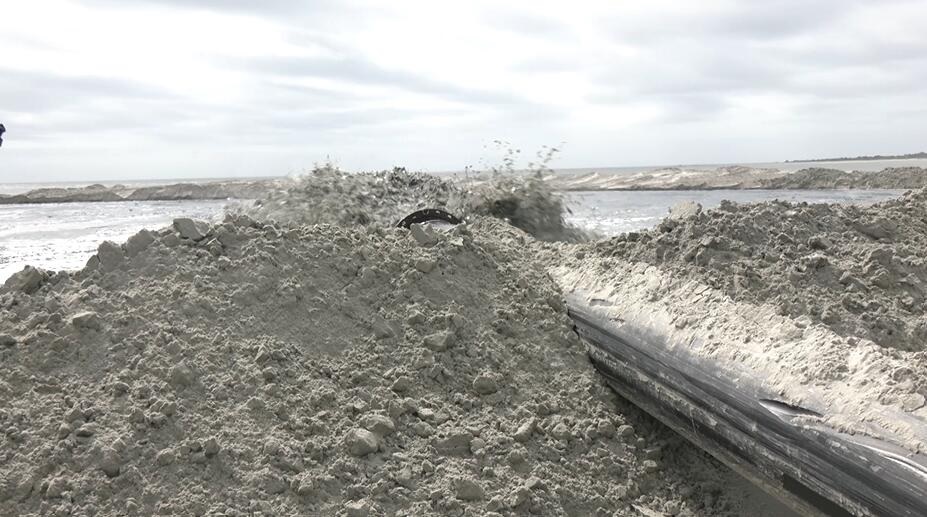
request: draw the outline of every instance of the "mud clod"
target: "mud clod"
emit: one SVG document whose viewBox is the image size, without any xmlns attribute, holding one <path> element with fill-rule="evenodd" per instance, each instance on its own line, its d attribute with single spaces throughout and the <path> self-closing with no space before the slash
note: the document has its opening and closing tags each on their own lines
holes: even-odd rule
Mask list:
<svg viewBox="0 0 927 517">
<path fill-rule="evenodd" d="M 364 456 L 376 452 L 379 446 L 379 440 L 376 434 L 365 429 L 353 429 L 345 436 L 345 443 L 350 454 L 354 456 Z"/>
</svg>

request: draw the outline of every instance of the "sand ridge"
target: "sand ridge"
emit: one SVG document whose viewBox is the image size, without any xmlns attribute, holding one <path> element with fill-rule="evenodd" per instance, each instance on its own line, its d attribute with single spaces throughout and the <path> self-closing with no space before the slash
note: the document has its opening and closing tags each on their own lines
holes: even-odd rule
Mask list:
<svg viewBox="0 0 927 517">
<path fill-rule="evenodd" d="M 384 226 L 286 225 L 232 214 L 217 226 L 184 219 L 158 231 L 142 231 L 123 244 L 103 243 L 86 268 L 75 273 L 26 271 L 4 287 L 0 302 L 0 426 L 4 431 L 0 460 L 0 508 L 4 514 L 31 515 L 329 515 L 438 514 L 637 515 L 637 510 L 678 515 L 737 515 L 744 496 L 730 488 L 730 472 L 612 394 L 593 371 L 564 311 L 559 289 L 530 251 L 534 239 L 501 221 L 480 218 L 445 233 L 428 227 L 411 231 Z"/>
<path fill-rule="evenodd" d="M 679 210 L 655 230 L 587 244 L 543 243 L 505 221 L 554 240 L 576 241 L 549 186 L 535 181 L 530 192 L 511 191 L 508 179 L 466 189 L 399 170 L 367 175 L 344 175 L 331 169 L 303 179 L 293 191 L 277 191 L 255 206 L 239 206 L 220 224 L 180 219 L 168 228 L 140 232 L 123 243 L 104 242 L 83 270 L 70 273 L 27 269 L 7 280 L 0 294 L 0 511 L 24 515 L 306 515 L 639 515 L 735 515 L 758 512 L 729 471 L 614 395 L 592 368 L 565 312 L 561 289 L 594 288 L 614 300 L 617 313 L 649 312 L 682 332 L 700 336 L 701 352 L 765 373 L 786 400 L 823 409 L 825 425 L 888 437 L 916 452 L 922 445 L 924 359 L 917 308 L 923 306 L 924 192 L 869 208 L 769 203 Z M 447 230 L 431 227 L 393 228 L 396 219 L 424 205 L 462 210 L 469 223 Z M 542 227 L 522 224 L 535 210 L 545 213 Z"/>
<path fill-rule="evenodd" d="M 824 424 L 841 431 L 876 437 L 923 455 L 927 414 L 924 386 L 927 379 L 926 322 L 924 314 L 927 230 L 927 192 L 921 190 L 869 207 L 772 202 L 743 205 L 724 203 L 718 209 L 707 211 L 691 206 L 682 207 L 654 229 L 581 246 L 549 246 L 562 261 L 552 272 L 565 289 L 580 288 L 611 304 L 611 313 L 623 320 L 655 321 L 690 353 L 708 358 L 754 381 L 789 404 L 809 408 L 824 416 L 808 420 L 807 425 Z"/>
<path fill-rule="evenodd" d="M 623 235 L 592 245 L 594 255 L 651 264 L 667 271 L 703 281 L 740 301 L 770 303 L 783 315 L 822 323 L 838 334 L 866 339 L 882 346 L 913 351 L 923 350 L 927 342 L 927 255 L 927 191 L 921 190 L 869 207 L 797 203 L 776 201 L 753 204 L 722 203 L 717 209 L 705 212 L 697 210 L 682 217 L 668 218 L 651 231 Z"/>
</svg>

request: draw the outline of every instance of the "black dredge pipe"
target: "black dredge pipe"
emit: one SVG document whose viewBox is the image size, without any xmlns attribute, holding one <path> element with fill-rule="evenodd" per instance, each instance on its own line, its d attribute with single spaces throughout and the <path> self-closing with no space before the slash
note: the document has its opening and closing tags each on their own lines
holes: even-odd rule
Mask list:
<svg viewBox="0 0 927 517">
<path fill-rule="evenodd" d="M 846 516 L 892 516 L 915 517 L 927 516 L 927 461 L 922 454 L 913 454 L 885 441 L 841 433 L 807 418 L 821 415 L 812 410 L 796 407 L 776 400 L 776 395 L 765 390 L 758 380 L 753 381 L 706 360 L 689 355 L 672 346 L 673 330 L 662 332 L 645 323 L 617 322 L 609 319 L 579 296 L 569 295 L 566 301 L 577 332 L 588 343 L 591 361 L 615 391 L 803 515 Z M 795 420 L 805 416 L 801 424 Z"/>
</svg>

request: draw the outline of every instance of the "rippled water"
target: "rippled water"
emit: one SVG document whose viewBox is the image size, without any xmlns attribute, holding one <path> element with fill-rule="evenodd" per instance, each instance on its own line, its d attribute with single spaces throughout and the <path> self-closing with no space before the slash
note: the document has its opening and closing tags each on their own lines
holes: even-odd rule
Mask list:
<svg viewBox="0 0 927 517">
<path fill-rule="evenodd" d="M 21 205 L 0 205 L 0 282 L 27 264 L 53 270 L 81 268 L 103 240 L 109 240 L 120 243 L 143 228 L 158 229 L 171 223 L 174 218 L 183 217 L 210 219 L 219 215 L 227 201 L 202 201 L 112 202 Z"/>
</svg>

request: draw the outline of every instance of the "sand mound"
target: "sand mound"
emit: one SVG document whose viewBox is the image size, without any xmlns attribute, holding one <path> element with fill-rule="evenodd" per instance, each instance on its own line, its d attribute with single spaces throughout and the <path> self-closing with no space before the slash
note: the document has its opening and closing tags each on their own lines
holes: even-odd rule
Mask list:
<svg viewBox="0 0 927 517">
<path fill-rule="evenodd" d="M 718 209 L 669 219 L 652 231 L 623 235 L 594 245 L 597 254 L 657 265 L 677 275 L 698 279 L 738 300 L 775 305 L 781 314 L 822 323 L 841 335 L 865 338 L 882 346 L 908 350 L 924 350 L 927 343 L 927 251 L 927 192 L 922 190 L 870 207 L 779 202 L 741 205 L 725 201 Z"/>
<path fill-rule="evenodd" d="M 824 168 L 806 168 L 780 177 L 767 180 L 762 183 L 763 188 L 776 189 L 915 189 L 927 186 L 927 170 L 919 167 L 898 167 L 896 168 L 886 168 L 880 171 L 864 171 L 846 172 L 841 170 Z"/>
<path fill-rule="evenodd" d="M 616 320 L 650 325 L 692 354 L 758 384 L 778 400 L 819 413 L 820 417 L 808 418 L 808 426 L 822 425 L 848 433 L 878 438 L 921 454 L 927 441 L 927 365 L 925 303 L 927 269 L 927 191 L 915 191 L 895 200 L 868 207 L 773 202 L 745 205 L 727 203 L 705 213 L 696 206 L 682 207 L 652 231 L 628 234 L 586 246 L 548 245 L 549 251 L 562 259 L 552 272 L 564 288 L 577 288 L 608 309 Z"/>
<path fill-rule="evenodd" d="M 547 515 L 602 515 L 656 512 L 685 515 L 736 514 L 739 495 L 727 490 L 729 472 L 640 413 L 618 402 L 590 367 L 565 314 L 557 287 L 527 252 L 532 240 L 521 232 L 489 218 L 444 234 L 425 226 L 406 230 L 380 227 L 288 226 L 260 223 L 246 216 L 232 216 L 217 226 L 182 219 L 159 232 L 142 231 L 122 245 L 105 242 L 84 270 L 74 273 L 23 272 L 0 293 L 0 510 L 5 515 L 355 515 L 406 514 L 488 515 L 492 512 Z M 376 208 L 368 220 L 392 218 L 393 209 L 362 198 Z M 282 210 L 301 209 L 281 202 Z"/>
</svg>

